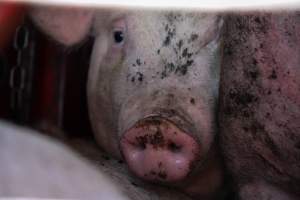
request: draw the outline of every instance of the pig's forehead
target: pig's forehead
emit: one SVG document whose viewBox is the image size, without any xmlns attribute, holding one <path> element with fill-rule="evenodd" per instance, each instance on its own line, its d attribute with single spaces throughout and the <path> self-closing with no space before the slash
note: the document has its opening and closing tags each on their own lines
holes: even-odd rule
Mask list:
<svg viewBox="0 0 300 200">
<path fill-rule="evenodd" d="M 128 37 L 134 40 L 143 41 L 143 38 L 148 40 L 143 42 L 148 45 L 155 44 L 160 46 L 164 48 L 170 49 L 179 44 L 180 41 L 186 41 L 193 36 L 197 36 L 197 40 L 194 41 L 194 44 L 198 43 L 199 48 L 203 42 L 201 41 L 206 39 L 208 37 L 203 37 L 211 27 L 216 25 L 217 16 L 213 14 L 197 12 L 161 11 L 151 11 L 146 12 L 137 12 L 129 14 L 126 18 L 128 29 Z"/>
<path fill-rule="evenodd" d="M 205 29 L 205 27 L 210 26 L 214 23 L 216 19 L 216 15 L 212 14 L 213 13 L 193 12 L 168 11 L 134 11 L 127 13 L 126 17 L 125 17 L 129 26 L 131 25 L 142 29 L 146 28 L 150 30 L 158 30 L 159 27 L 162 27 L 166 29 L 171 28 L 178 28 L 178 30 L 174 30 L 178 33 L 185 31 L 189 31 Z"/>
<path fill-rule="evenodd" d="M 175 31 L 178 35 L 182 35 L 194 32 L 200 35 L 206 31 L 209 27 L 214 25 L 218 18 L 218 15 L 215 13 L 204 12 L 198 11 L 171 11 L 163 10 L 165 11 L 143 10 L 131 10 L 121 9 L 119 10 L 100 10 L 96 11 L 94 24 L 94 28 L 99 32 L 111 28 L 112 23 L 117 20 L 123 18 L 126 22 L 127 27 L 129 32 L 133 33 L 136 32 L 143 32 L 147 31 L 149 33 L 161 32 L 163 29 L 170 32 Z"/>
</svg>

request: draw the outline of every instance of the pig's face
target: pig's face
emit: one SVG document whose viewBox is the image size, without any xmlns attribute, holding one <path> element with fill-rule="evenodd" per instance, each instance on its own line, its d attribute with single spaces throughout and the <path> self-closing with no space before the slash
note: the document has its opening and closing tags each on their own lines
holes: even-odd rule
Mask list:
<svg viewBox="0 0 300 200">
<path fill-rule="evenodd" d="M 215 110 L 218 95 L 220 47 L 220 31 L 222 24 L 221 18 L 214 13 L 190 12 L 181 12 L 124 10 L 106 11 L 102 10 L 92 11 L 86 11 L 74 8 L 53 9 L 47 8 L 38 8 L 31 11 L 34 21 L 45 31 L 64 44 L 71 44 L 81 41 L 91 30 L 95 40 L 91 60 L 87 90 L 90 116 L 96 139 L 104 149 L 117 157 L 123 157 L 134 174 L 146 180 L 175 184 L 189 193 L 201 194 L 206 197 L 213 193 L 222 183 L 222 173 L 213 143 L 216 129 Z"/>
<path fill-rule="evenodd" d="M 122 153 L 132 171 L 137 175 L 149 180 L 172 181 L 180 180 L 188 174 L 192 166 L 197 165 L 204 160 L 211 146 L 215 133 L 215 105 L 218 94 L 219 66 L 219 36 L 221 21 L 215 14 L 183 13 L 177 12 L 157 12 L 143 11 L 112 15 L 100 14 L 95 18 L 96 23 L 94 31 L 96 37 L 91 60 L 88 88 L 88 96 L 91 120 L 99 143 L 108 151 L 118 156 Z"/>
</svg>

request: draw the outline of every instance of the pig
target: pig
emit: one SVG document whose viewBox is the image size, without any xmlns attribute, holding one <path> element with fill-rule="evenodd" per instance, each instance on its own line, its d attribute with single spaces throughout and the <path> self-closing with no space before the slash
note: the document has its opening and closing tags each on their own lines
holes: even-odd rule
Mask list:
<svg viewBox="0 0 300 200">
<path fill-rule="evenodd" d="M 0 158 L 1 162 L 0 169 L 0 197 L 11 198 L 15 197 L 42 198 L 63 198 L 84 199 L 123 200 L 128 200 L 119 187 L 115 184 L 103 173 L 102 173 L 89 163 L 77 155 L 65 146 L 32 130 L 19 127 L 15 125 L 4 122 L 0 122 Z"/>
<path fill-rule="evenodd" d="M 180 193 L 163 188 L 159 188 L 143 185 L 136 180 L 130 179 L 123 172 L 125 170 L 114 162 L 107 161 L 107 155 L 97 152 L 90 143 L 83 142 L 82 138 L 80 141 L 64 142 L 46 136 L 34 130 L 9 123 L 0 121 L 0 159 L 1 163 L 0 168 L 0 198 L 53 198 L 76 199 L 130 200 L 141 200 L 139 199 L 151 200 L 155 199 L 164 200 L 172 199 L 179 200 L 187 200 L 191 199 Z M 101 166 L 97 166 L 95 160 L 101 162 Z M 78 146 L 85 149 L 80 151 Z M 92 158 L 95 154 L 99 158 Z"/>
<path fill-rule="evenodd" d="M 159 10 L 161 11 L 134 9 L 98 9 L 35 7 L 30 11 L 34 22 L 45 32 L 57 41 L 68 46 L 81 43 L 87 36 L 93 36 L 95 40 L 91 56 L 87 88 L 88 105 L 90 118 L 96 140 L 103 149 L 116 158 L 125 160 L 131 173 L 143 180 L 177 188 L 194 197 L 205 199 L 213 199 L 224 195 L 221 190 L 224 180 L 223 166 L 215 138 L 217 133 L 216 116 L 218 94 L 223 20 L 220 14 L 199 11 Z"/>
<path fill-rule="evenodd" d="M 226 24 L 224 30 L 224 55 L 222 65 L 220 99 L 220 142 L 226 165 L 233 177 L 239 198 L 243 200 L 256 199 L 300 199 L 300 193 L 300 78 L 300 13 L 296 11 L 274 12 L 267 12 L 231 13 L 226 19 Z"/>
</svg>

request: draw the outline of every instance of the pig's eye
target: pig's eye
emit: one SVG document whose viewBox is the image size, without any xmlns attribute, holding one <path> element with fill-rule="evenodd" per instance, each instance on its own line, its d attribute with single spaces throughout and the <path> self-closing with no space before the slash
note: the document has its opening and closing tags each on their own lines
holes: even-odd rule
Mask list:
<svg viewBox="0 0 300 200">
<path fill-rule="evenodd" d="M 118 44 L 122 43 L 124 39 L 124 32 L 121 30 L 115 30 L 113 33 L 114 42 Z"/>
<path fill-rule="evenodd" d="M 114 21 L 113 20 L 112 27 L 112 36 L 113 44 L 114 48 L 123 48 L 123 45 L 126 40 L 126 22 L 124 18 L 124 17 L 120 18 L 119 18 Z"/>
</svg>

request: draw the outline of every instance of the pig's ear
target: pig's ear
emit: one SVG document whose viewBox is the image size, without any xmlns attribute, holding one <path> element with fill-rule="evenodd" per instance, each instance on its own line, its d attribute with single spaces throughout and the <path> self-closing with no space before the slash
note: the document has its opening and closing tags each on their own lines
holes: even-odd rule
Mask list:
<svg viewBox="0 0 300 200">
<path fill-rule="evenodd" d="M 36 25 L 41 28 L 42 31 L 49 35 L 57 41 L 65 45 L 70 46 L 79 42 L 86 38 L 90 31 L 93 19 L 93 11 L 92 9 L 76 7 L 61 7 L 39 6 L 33 6 L 30 10 L 31 17 Z"/>
</svg>

